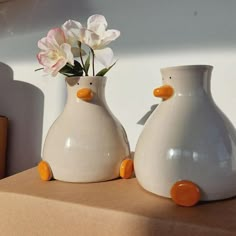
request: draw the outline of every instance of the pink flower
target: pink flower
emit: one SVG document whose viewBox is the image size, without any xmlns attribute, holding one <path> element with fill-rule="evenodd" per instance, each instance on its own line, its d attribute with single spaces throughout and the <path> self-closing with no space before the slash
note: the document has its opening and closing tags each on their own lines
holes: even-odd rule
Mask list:
<svg viewBox="0 0 236 236">
<path fill-rule="evenodd" d="M 74 59 L 73 55 L 71 51 L 71 45 L 66 42 L 66 39 L 63 30 L 59 28 L 55 28 L 53 29 L 52 29 L 48 32 L 47 37 L 45 37 L 38 41 L 38 46 L 42 51 L 37 54 L 37 58 L 40 64 L 43 65 L 44 69 L 45 72 L 51 74 L 52 76 L 56 76 L 59 71 L 68 63 L 72 65 L 74 65 Z"/>
</svg>

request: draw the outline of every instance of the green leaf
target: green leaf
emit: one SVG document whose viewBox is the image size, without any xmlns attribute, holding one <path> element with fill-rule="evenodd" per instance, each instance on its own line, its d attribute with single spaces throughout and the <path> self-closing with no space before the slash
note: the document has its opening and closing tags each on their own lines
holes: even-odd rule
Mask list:
<svg viewBox="0 0 236 236">
<path fill-rule="evenodd" d="M 74 76 L 82 76 L 83 74 L 83 70 L 81 65 L 78 61 L 74 61 L 74 66 L 68 63 L 59 71 L 60 73 L 69 77 Z"/>
<path fill-rule="evenodd" d="M 88 77 L 88 72 L 90 65 L 90 52 L 85 62 L 84 69 L 86 77 L 87 75 Z"/>
<path fill-rule="evenodd" d="M 43 68 L 39 68 L 34 70 L 36 72 L 37 71 L 45 69 Z"/>
<path fill-rule="evenodd" d="M 117 61 L 113 63 L 110 67 L 106 68 L 103 69 L 99 71 L 96 75 L 97 76 L 103 76 L 115 65 Z"/>
<path fill-rule="evenodd" d="M 63 73 L 59 72 L 62 74 L 66 76 L 67 77 L 73 77 L 75 75 L 71 74 L 62 72 Z"/>
<path fill-rule="evenodd" d="M 59 72 L 62 73 L 73 73 L 73 69 L 69 67 L 66 65 L 61 69 L 60 70 Z"/>
<path fill-rule="evenodd" d="M 76 71 L 80 74 L 79 75 L 81 74 L 82 76 L 83 72 L 83 69 L 81 65 L 78 61 L 75 60 L 74 63 L 74 71 Z"/>
</svg>

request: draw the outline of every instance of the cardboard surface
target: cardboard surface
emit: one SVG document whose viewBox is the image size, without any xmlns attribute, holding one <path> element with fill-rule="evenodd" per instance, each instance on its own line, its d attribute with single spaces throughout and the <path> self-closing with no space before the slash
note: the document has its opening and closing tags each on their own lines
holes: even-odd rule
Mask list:
<svg viewBox="0 0 236 236">
<path fill-rule="evenodd" d="M 185 208 L 177 206 L 170 200 L 156 196 L 147 192 L 140 187 L 135 178 L 127 180 L 118 179 L 116 180 L 98 183 L 84 184 L 66 183 L 58 181 L 43 182 L 39 178 L 36 167 L 29 170 L 0 181 L 0 229 L 1 235 L 66 235 L 71 236 L 75 235 L 124 236 L 169 235 L 192 235 L 227 236 L 236 235 L 236 198 L 222 201 L 207 203 L 203 203 L 191 208 Z"/>
</svg>

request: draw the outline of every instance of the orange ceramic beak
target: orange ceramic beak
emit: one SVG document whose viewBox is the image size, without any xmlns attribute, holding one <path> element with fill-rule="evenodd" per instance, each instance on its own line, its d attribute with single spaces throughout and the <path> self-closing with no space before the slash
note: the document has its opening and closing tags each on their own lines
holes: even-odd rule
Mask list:
<svg viewBox="0 0 236 236">
<path fill-rule="evenodd" d="M 81 88 L 83 89 L 79 89 L 77 92 L 77 97 L 85 101 L 90 101 L 92 100 L 94 95 L 91 89 L 87 88 Z"/>
<path fill-rule="evenodd" d="M 169 85 L 164 85 L 158 88 L 154 89 L 153 93 L 155 97 L 159 97 L 164 99 L 162 100 L 166 100 L 168 99 L 173 95 L 174 91 L 174 89 Z"/>
</svg>

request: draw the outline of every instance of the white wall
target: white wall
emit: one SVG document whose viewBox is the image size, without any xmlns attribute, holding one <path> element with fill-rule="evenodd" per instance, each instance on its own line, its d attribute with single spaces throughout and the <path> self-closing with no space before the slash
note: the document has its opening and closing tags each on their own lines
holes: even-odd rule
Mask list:
<svg viewBox="0 0 236 236">
<path fill-rule="evenodd" d="M 236 126 L 236 112 L 234 108 L 236 104 L 236 95 L 234 91 L 236 87 L 236 22 L 236 1 L 230 0 L 223 1 L 217 0 L 144 0 L 128 0 L 124 1 L 106 0 L 49 0 L 13 0 L 6 3 L 0 3 L 0 113 L 9 117 L 10 121 L 10 130 L 8 154 L 8 173 L 12 174 L 23 170 L 35 165 L 40 160 L 42 144 L 48 129 L 63 108 L 65 100 L 65 85 L 62 75 L 55 79 L 46 78 L 39 72 L 33 72 L 39 65 L 35 56 L 38 52 L 37 41 L 46 34 L 49 29 L 59 25 L 68 19 L 75 19 L 85 22 L 88 16 L 97 13 L 105 15 L 111 28 L 115 28 L 121 30 L 121 37 L 111 45 L 119 60 L 117 64 L 108 75 L 109 79 L 107 85 L 107 101 L 112 111 L 125 127 L 133 150 L 142 128 L 137 122 L 149 111 L 152 105 L 156 104 L 160 101 L 152 96 L 152 90 L 161 84 L 159 68 L 167 66 L 189 64 L 210 64 L 214 66 L 212 82 L 212 92 L 216 102 Z"/>
</svg>

